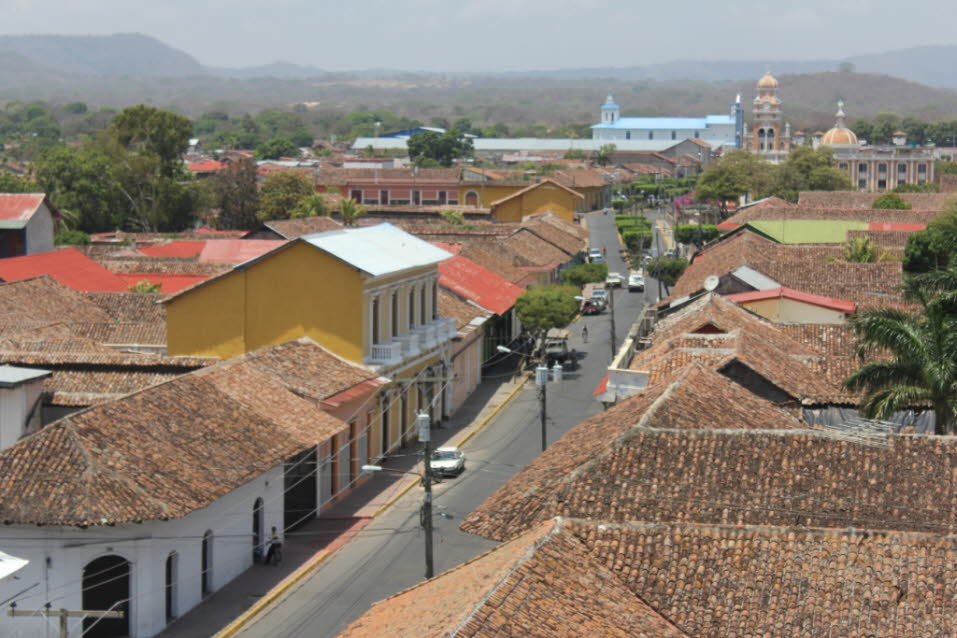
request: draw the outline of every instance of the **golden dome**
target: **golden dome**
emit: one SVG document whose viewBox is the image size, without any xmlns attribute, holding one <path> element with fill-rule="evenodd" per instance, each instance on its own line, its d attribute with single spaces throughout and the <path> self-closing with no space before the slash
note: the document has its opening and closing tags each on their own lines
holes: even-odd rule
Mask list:
<svg viewBox="0 0 957 638">
<path fill-rule="evenodd" d="M 759 80 L 757 84 L 757 88 L 762 89 L 775 89 L 779 87 L 778 81 L 771 75 L 770 71 L 766 71 L 763 77 Z"/>
<path fill-rule="evenodd" d="M 841 146 L 858 145 L 858 138 L 854 132 L 847 128 L 839 128 L 835 127 L 827 131 L 823 136 L 820 144 L 832 146 Z"/>
</svg>

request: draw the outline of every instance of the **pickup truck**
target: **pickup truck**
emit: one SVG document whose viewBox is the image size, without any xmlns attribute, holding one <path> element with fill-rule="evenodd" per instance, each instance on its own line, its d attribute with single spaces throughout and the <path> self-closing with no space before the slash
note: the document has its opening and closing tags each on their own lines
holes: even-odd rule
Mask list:
<svg viewBox="0 0 957 638">
<path fill-rule="evenodd" d="M 634 291 L 643 292 L 645 287 L 645 281 L 642 271 L 632 271 L 629 275 L 627 284 L 629 293 Z"/>
</svg>

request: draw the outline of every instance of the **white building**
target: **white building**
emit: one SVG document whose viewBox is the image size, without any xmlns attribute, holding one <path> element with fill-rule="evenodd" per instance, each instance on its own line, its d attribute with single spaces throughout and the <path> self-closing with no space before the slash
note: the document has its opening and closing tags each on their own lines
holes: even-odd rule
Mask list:
<svg viewBox="0 0 957 638">
<path fill-rule="evenodd" d="M 71 619 L 70 636 L 150 638 L 252 565 L 275 527 L 281 533 L 316 516 L 323 502 L 351 487 L 353 468 L 368 460 L 367 432 L 354 432 L 355 422 L 335 418 L 321 407 L 325 393 L 342 392 L 340 372 L 318 373 L 333 356 L 313 343 L 293 342 L 244 355 L 68 416 L 31 434 L 24 433 L 30 421 L 29 401 L 46 372 L 20 369 L 1 372 L 3 442 L 20 439 L 0 452 L 0 549 L 30 562 L 15 575 L 0 581 L 0 599 L 15 603 L 19 610 L 54 609 L 124 611 L 123 619 Z M 0 636 L 56 636 L 56 626 L 41 617 L 8 617 L 0 615 Z M 342 462 L 328 451 L 341 445 L 354 450 Z M 304 393 L 302 375 L 308 372 L 310 389 Z M 357 370 L 360 377 L 377 378 L 374 372 Z M 301 358 L 288 360 L 290 346 Z M 353 411 L 366 413 L 368 404 Z M 355 385 L 354 375 L 344 385 Z"/>
<path fill-rule="evenodd" d="M 737 103 L 729 115 L 712 114 L 701 117 L 621 117 L 619 105 L 615 103 L 613 96 L 609 94 L 601 108 L 601 122 L 592 126 L 593 139 L 606 143 L 616 143 L 635 141 L 664 141 L 674 143 L 688 139 L 698 139 L 706 142 L 716 149 L 723 146 L 737 147 L 738 124 L 736 114 Z"/>
</svg>

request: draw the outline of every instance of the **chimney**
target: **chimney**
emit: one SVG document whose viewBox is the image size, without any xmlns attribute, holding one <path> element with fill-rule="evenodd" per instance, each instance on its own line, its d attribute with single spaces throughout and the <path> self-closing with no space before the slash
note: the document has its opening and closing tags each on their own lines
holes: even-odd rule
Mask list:
<svg viewBox="0 0 957 638">
<path fill-rule="evenodd" d="M 16 443 L 22 436 L 39 428 L 41 424 L 42 383 L 45 378 L 51 376 L 52 372 L 45 370 L 4 365 L 0 369 L 0 449 L 4 449 Z"/>
</svg>

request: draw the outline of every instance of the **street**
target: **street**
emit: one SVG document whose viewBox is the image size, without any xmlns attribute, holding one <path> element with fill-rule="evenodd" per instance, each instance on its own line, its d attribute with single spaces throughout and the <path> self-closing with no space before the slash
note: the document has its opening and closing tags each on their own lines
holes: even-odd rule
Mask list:
<svg viewBox="0 0 957 638">
<path fill-rule="evenodd" d="M 376 602 L 422 581 L 424 573 L 424 544 L 418 516 L 423 491 L 417 486 L 371 523 L 312 574 L 269 607 L 238 634 L 246 638 L 265 637 L 334 636 Z M 457 478 L 442 481 L 434 487 L 435 565 L 437 575 L 494 547 L 496 543 L 459 531 L 461 519 L 541 452 L 539 406 L 536 385 L 531 381 L 499 415 L 464 447 L 468 462 L 464 473 Z M 592 395 L 611 359 L 609 312 L 583 318 L 569 326 L 572 334 L 569 347 L 579 351 L 579 368 L 565 373 L 563 382 L 547 386 L 548 442 L 552 442 L 576 424 L 599 412 L 601 407 Z M 609 269 L 627 276 L 628 270 L 620 255 L 612 212 L 587 215 L 592 247 L 606 246 Z M 626 287 L 615 291 L 615 315 L 618 346 L 648 299 L 655 301 L 656 281 L 648 279 L 645 293 L 628 293 Z M 582 343 L 582 326 L 588 327 L 588 343 Z"/>
</svg>

